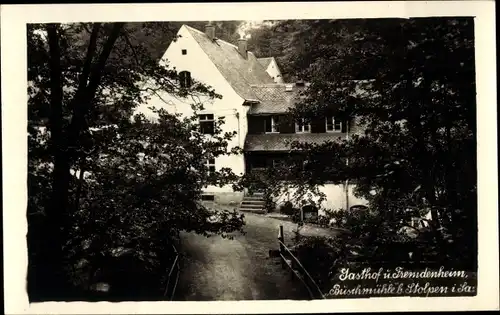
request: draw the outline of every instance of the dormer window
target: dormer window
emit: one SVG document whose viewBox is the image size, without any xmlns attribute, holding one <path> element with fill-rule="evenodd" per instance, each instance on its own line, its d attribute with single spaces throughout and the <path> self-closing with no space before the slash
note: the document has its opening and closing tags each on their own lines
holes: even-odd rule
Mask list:
<svg viewBox="0 0 500 315">
<path fill-rule="evenodd" d="M 328 116 L 330 117 L 326 117 L 326 132 L 341 132 L 342 128 L 342 123 L 340 120 L 336 120 L 333 116 Z"/>
<path fill-rule="evenodd" d="M 191 75 L 189 71 L 183 71 L 179 73 L 179 81 L 181 88 L 187 88 L 191 87 L 192 82 L 191 79 Z"/>
<path fill-rule="evenodd" d="M 265 132 L 268 133 L 279 133 L 279 127 L 278 129 L 279 121 L 279 117 L 277 116 L 267 116 L 264 122 L 265 124 Z"/>
<path fill-rule="evenodd" d="M 311 131 L 311 127 L 309 122 L 307 122 L 305 118 L 301 118 L 297 120 L 295 125 L 296 129 L 296 133 L 310 133 Z"/>
</svg>

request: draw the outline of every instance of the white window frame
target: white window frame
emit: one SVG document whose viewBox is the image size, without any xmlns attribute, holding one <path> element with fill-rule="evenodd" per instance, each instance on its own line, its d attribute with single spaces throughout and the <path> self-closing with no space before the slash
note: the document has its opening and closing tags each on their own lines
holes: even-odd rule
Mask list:
<svg viewBox="0 0 500 315">
<path fill-rule="evenodd" d="M 335 123 L 336 123 L 334 116 L 330 116 L 325 118 L 325 129 L 327 133 L 332 133 L 341 132 L 342 130 L 342 122 L 337 122 L 341 125 L 340 126 L 337 130 L 335 127 Z M 333 129 L 331 130 L 328 129 L 328 126 L 330 122 L 331 124 Z"/>
<path fill-rule="evenodd" d="M 267 131 L 266 129 L 267 125 L 267 119 L 265 120 L 264 125 L 265 130 L 264 130 L 266 134 L 274 134 L 279 133 L 279 129 L 278 127 L 279 123 L 279 119 L 280 118 L 276 119 L 278 116 L 273 115 L 271 116 L 267 116 L 270 117 L 271 125 L 271 131 Z"/>
<path fill-rule="evenodd" d="M 198 119 L 200 126 L 200 132 L 207 135 L 213 135 L 215 132 L 215 115 L 210 113 L 206 113 L 202 114 L 198 114 Z M 203 122 L 211 122 L 213 125 L 213 133 L 206 133 L 202 132 L 201 127 L 201 123 Z M 209 115 L 213 116 L 211 117 L 213 118 L 208 118 Z M 202 116 L 204 116 L 203 120 L 202 117 Z"/>
<path fill-rule="evenodd" d="M 208 169 L 208 175 L 211 176 L 216 172 L 216 169 L 215 158 L 208 158 L 206 162 L 206 165 Z M 213 168 L 213 170 L 210 169 Z"/>
<path fill-rule="evenodd" d="M 272 160 L 272 164 L 274 168 L 279 168 L 279 167 L 283 166 L 283 161 L 284 160 L 280 159 L 273 158 Z"/>
<path fill-rule="evenodd" d="M 295 132 L 298 133 L 311 133 L 311 125 L 309 121 L 307 124 L 304 123 L 304 121 L 307 119 L 303 118 L 298 119 L 302 122 L 301 126 L 297 121 L 295 124 Z M 305 130 L 304 126 L 308 126 L 307 127 L 308 130 Z"/>
</svg>

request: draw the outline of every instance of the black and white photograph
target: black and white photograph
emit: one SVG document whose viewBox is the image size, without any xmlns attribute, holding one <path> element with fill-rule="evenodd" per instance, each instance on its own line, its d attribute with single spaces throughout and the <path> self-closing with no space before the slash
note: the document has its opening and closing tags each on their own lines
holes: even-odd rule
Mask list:
<svg viewBox="0 0 500 315">
<path fill-rule="evenodd" d="M 25 42 L 22 74 L 25 104 L 16 105 L 26 119 L 19 142 L 27 143 L 24 157 L 15 157 L 27 176 L 17 179 L 26 190 L 23 204 L 7 211 L 22 213 L 26 265 L 23 287 L 30 305 L 47 303 L 144 302 L 182 303 L 195 302 L 262 301 L 379 301 L 387 303 L 393 298 L 450 301 L 483 297 L 498 307 L 498 279 L 496 291 L 479 290 L 484 280 L 499 274 L 480 267 L 479 256 L 491 254 L 498 267 L 498 210 L 496 200 L 481 203 L 479 189 L 496 188 L 496 156 L 486 161 L 478 152 L 480 138 L 496 155 L 496 142 L 479 135 L 481 108 L 495 114 L 496 100 L 479 99 L 477 18 L 474 14 L 416 16 L 336 16 L 333 2 L 330 15 L 287 17 L 250 11 L 244 14 L 204 14 L 202 10 L 184 19 L 173 17 L 168 5 L 157 5 L 166 18 L 152 21 L 137 5 L 137 16 L 95 20 L 91 13 L 78 20 L 27 21 L 22 30 Z M 490 242 L 481 232 L 480 213 L 495 225 Z M 495 176 L 494 181 L 479 183 L 479 171 Z M 232 10 L 245 10 L 245 3 L 232 3 Z M 494 140 L 496 121 L 488 130 Z M 285 10 L 291 4 L 275 3 Z M 271 3 L 261 3 L 262 12 Z M 225 4 L 205 3 L 216 8 Z"/>
</svg>

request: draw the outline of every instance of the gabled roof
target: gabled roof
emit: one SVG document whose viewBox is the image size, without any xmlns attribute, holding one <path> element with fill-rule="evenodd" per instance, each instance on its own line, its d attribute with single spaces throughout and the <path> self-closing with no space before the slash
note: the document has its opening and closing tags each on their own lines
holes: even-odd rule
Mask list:
<svg viewBox="0 0 500 315">
<path fill-rule="evenodd" d="M 321 133 L 293 133 L 289 134 L 277 133 L 275 134 L 248 134 L 245 139 L 244 150 L 247 151 L 289 151 L 291 147 L 290 143 L 296 141 L 301 143 L 320 144 L 329 141 L 339 142 L 345 139 L 345 135 L 341 134 Z"/>
<path fill-rule="evenodd" d="M 246 60 L 239 52 L 237 46 L 219 39 L 212 40 L 204 33 L 191 27 L 184 25 L 189 32 L 228 82 L 232 86 L 236 93 L 246 100 L 255 100 L 256 96 L 250 85 L 255 84 L 272 84 L 274 81 L 258 61 L 253 53 L 248 52 Z"/>
<path fill-rule="evenodd" d="M 274 59 L 274 57 L 266 57 L 262 58 L 258 58 L 259 63 L 265 68 L 263 69 L 267 69 L 267 68 L 269 65 Z"/>
</svg>

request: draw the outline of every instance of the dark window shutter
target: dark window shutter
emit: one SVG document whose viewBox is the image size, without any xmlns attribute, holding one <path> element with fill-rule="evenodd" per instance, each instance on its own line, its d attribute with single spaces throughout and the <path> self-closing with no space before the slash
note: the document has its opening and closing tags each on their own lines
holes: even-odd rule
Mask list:
<svg viewBox="0 0 500 315">
<path fill-rule="evenodd" d="M 272 131 L 271 124 L 271 116 L 266 116 L 264 122 L 265 126 L 265 130 L 263 131 L 267 132 L 271 132 Z"/>
<path fill-rule="evenodd" d="M 273 131 L 279 132 L 280 131 L 279 122 L 280 121 L 279 116 L 273 116 L 274 121 L 274 125 L 275 129 Z"/>
<path fill-rule="evenodd" d="M 289 117 L 283 116 L 283 117 L 280 122 L 280 133 L 295 133 L 295 121 Z"/>
<path fill-rule="evenodd" d="M 312 119 L 311 124 L 311 128 L 312 128 L 311 132 L 314 133 L 325 133 L 326 131 L 325 119 L 320 117 L 316 117 Z"/>
<path fill-rule="evenodd" d="M 350 119 L 348 119 L 344 121 L 343 120 L 342 125 L 341 132 L 344 133 L 346 133 L 348 129 L 350 134 L 351 132 L 352 120 Z"/>
<path fill-rule="evenodd" d="M 179 80 L 180 86 L 181 88 L 185 88 L 186 87 L 185 84 L 185 72 L 183 71 L 184 72 L 180 72 L 179 75 Z"/>
<path fill-rule="evenodd" d="M 186 71 L 183 71 L 179 73 L 179 81 L 181 88 L 188 88 L 192 85 L 191 78 L 190 72 Z"/>
</svg>

